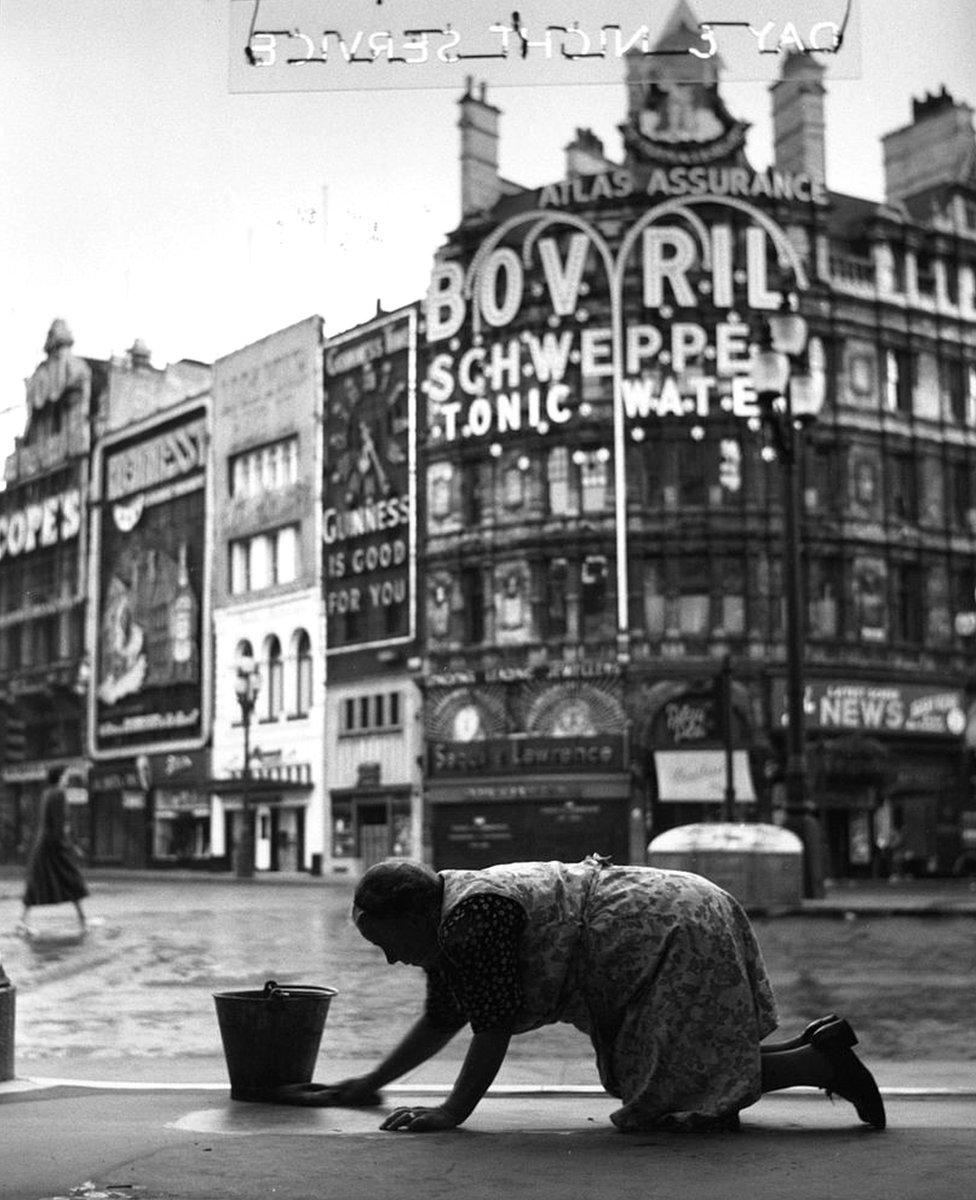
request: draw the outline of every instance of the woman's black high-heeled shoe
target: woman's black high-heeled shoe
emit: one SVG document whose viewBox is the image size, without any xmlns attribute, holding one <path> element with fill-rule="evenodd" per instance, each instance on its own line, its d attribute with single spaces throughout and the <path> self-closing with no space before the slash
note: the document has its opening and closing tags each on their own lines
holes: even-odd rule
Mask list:
<svg viewBox="0 0 976 1200">
<path fill-rule="evenodd" d="M 847 1021 L 840 1019 L 816 1029 L 811 1035 L 810 1043 L 830 1065 L 832 1076 L 831 1083 L 824 1088 L 829 1098 L 836 1094 L 853 1104 L 861 1121 L 879 1130 L 886 1128 L 886 1116 L 882 1098 L 873 1076 L 852 1050 L 858 1039 Z"/>
<path fill-rule="evenodd" d="M 836 1013 L 830 1013 L 817 1019 L 806 1026 L 799 1036 L 799 1041 L 803 1044 L 812 1045 L 814 1036 L 819 1030 L 835 1023 L 841 1020 Z M 855 1035 L 852 1044 L 857 1044 L 857 1039 Z M 853 1037 L 853 1029 L 851 1033 Z"/>
</svg>

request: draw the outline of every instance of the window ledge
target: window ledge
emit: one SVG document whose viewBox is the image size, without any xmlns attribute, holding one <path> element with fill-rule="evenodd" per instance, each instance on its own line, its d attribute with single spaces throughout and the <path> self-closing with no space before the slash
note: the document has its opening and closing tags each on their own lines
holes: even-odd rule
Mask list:
<svg viewBox="0 0 976 1200">
<path fill-rule="evenodd" d="M 346 730 L 341 730 L 337 733 L 339 738 L 351 738 L 394 733 L 403 733 L 403 723 L 395 725 L 370 727 L 360 729 Z"/>
</svg>

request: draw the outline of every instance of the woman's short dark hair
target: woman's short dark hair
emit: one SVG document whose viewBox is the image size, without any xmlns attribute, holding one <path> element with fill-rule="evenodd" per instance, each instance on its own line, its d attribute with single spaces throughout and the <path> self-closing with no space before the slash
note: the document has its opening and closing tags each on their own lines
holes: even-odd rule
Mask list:
<svg viewBox="0 0 976 1200">
<path fill-rule="evenodd" d="M 404 859 L 392 859 L 371 866 L 361 877 L 354 894 L 354 912 L 382 919 L 394 916 L 425 913 L 439 901 L 442 886 L 440 876 L 431 868 L 422 863 Z"/>
</svg>

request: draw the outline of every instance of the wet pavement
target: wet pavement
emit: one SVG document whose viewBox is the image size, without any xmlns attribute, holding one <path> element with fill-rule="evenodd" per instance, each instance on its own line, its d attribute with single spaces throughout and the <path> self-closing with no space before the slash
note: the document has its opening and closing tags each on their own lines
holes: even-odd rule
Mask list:
<svg viewBox="0 0 976 1200">
<path fill-rule="evenodd" d="M 0 957 L 18 989 L 16 1080 L 0 1084 L 0 1200 L 302 1200 L 322 1194 L 338 1199 L 400 1200 L 405 1195 L 491 1200 L 524 1191 L 542 1200 L 594 1195 L 651 1200 L 679 1195 L 688 1200 L 855 1197 L 859 1200 L 957 1200 L 971 1194 L 976 1168 L 976 1019 L 971 999 L 976 978 L 976 905 L 958 888 L 945 904 L 931 891 L 920 907 L 880 888 L 862 906 L 853 895 L 805 914 L 754 919 L 788 1031 L 832 1007 L 850 1014 L 885 1097 L 890 1127 L 880 1135 L 860 1124 L 850 1105 L 805 1088 L 775 1093 L 743 1112 L 740 1132 L 710 1136 L 620 1135 L 606 1120 L 615 1103 L 597 1087 L 587 1040 L 567 1027 L 549 1027 L 516 1040 L 495 1086 L 460 1130 L 420 1136 L 380 1132 L 379 1122 L 397 1103 L 436 1104 L 455 1075 L 466 1037 L 385 1092 L 383 1108 L 366 1110 L 284 1108 L 231 1102 L 211 992 L 259 987 L 267 977 L 336 986 L 315 1078 L 327 1081 L 359 1070 L 396 1039 L 422 1003 L 422 973 L 389 965 L 349 924 L 350 885 L 299 882 L 94 877 L 87 909 L 100 923 L 79 939 L 70 907 L 32 915 L 40 936 L 26 943 L 11 933 L 19 915 L 19 879 L 0 873 Z"/>
<path fill-rule="evenodd" d="M 330 985 L 338 990 L 327 1021 L 316 1079 L 339 1078 L 374 1060 L 409 1026 L 423 1001 L 423 973 L 403 966 L 388 967 L 380 951 L 362 939 L 348 920 L 352 885 L 216 879 L 90 878 L 89 914 L 102 922 L 79 940 L 71 906 L 35 911 L 30 919 L 40 935 L 28 943 L 12 934 L 19 916 L 19 879 L 0 876 L 0 958 L 18 990 L 16 1065 L 18 1075 L 72 1079 L 213 1082 L 227 1078 L 211 993 L 260 987 L 266 979 Z M 927 1062 L 938 1077 L 964 1085 L 976 1078 L 976 945 L 974 916 L 845 916 L 841 907 L 830 920 L 800 916 L 756 917 L 755 924 L 779 1002 L 782 1029 L 791 1031 L 831 1008 L 849 1014 L 881 1083 L 925 1083 Z M 498 1082 L 593 1085 L 595 1077 L 589 1041 L 570 1027 L 552 1026 L 515 1040 Z M 467 1044 L 463 1035 L 410 1079 L 439 1084 L 451 1079 Z"/>
<path fill-rule="evenodd" d="M 392 1091 L 383 1110 L 291 1109 L 237 1103 L 210 1091 L 143 1092 L 56 1088 L 12 1095 L 0 1084 L 0 1200 L 270 1200 L 305 1200 L 318 1195 L 343 1200 L 399 1200 L 409 1197 L 491 1200 L 519 1194 L 549 1200 L 596 1196 L 624 1200 L 783 1200 L 845 1200 L 960 1200 L 971 1195 L 976 1166 L 973 1099 L 889 1099 L 889 1128 L 881 1134 L 859 1124 L 848 1104 L 831 1105 L 819 1095 L 796 1091 L 768 1097 L 743 1112 L 740 1132 L 708 1135 L 620 1134 L 606 1120 L 613 1103 L 606 1096 L 487 1097 L 460 1130 L 419 1135 L 379 1132 L 378 1121 L 397 1103 L 417 1103 L 416 1096 Z"/>
</svg>

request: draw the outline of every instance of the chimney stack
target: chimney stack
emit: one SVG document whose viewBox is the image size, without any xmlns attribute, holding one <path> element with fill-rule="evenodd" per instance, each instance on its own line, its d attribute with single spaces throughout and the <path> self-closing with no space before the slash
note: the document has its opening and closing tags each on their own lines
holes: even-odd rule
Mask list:
<svg viewBox="0 0 976 1200">
<path fill-rule="evenodd" d="M 458 124 L 461 134 L 460 164 L 461 168 L 461 206 L 462 218 L 477 212 L 490 210 L 500 197 L 502 191 L 498 171 L 498 134 L 500 110 L 487 102 L 487 84 L 480 83 L 477 97 L 473 92 L 473 78 L 468 76 L 465 93 L 459 102 L 460 114 Z"/>
<path fill-rule="evenodd" d="M 783 62 L 780 79 L 771 85 L 774 144 L 774 165 L 778 170 L 807 175 L 823 184 L 826 180 L 824 95 L 826 90 L 822 81 L 826 69 L 809 52 L 790 52 Z"/>
<path fill-rule="evenodd" d="M 565 147 L 566 159 L 566 178 L 599 174 L 612 168 L 613 164 L 606 157 L 602 140 L 589 128 L 576 128 L 574 140 Z"/>
<path fill-rule="evenodd" d="M 882 137 L 885 178 L 885 198 L 888 203 L 904 201 L 941 185 L 964 181 L 976 156 L 976 138 L 973 127 L 973 108 L 963 102 L 956 102 L 943 84 L 940 92 L 934 95 L 926 94 L 923 100 L 913 99 L 913 120 L 911 124 Z"/>
</svg>

